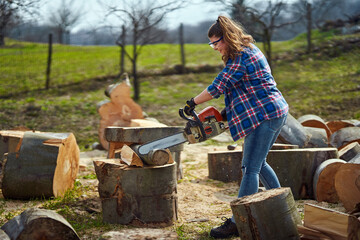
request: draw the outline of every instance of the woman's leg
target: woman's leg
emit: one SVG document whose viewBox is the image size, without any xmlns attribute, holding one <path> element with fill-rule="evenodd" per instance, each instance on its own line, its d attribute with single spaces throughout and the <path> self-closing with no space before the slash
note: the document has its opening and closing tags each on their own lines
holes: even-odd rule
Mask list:
<svg viewBox="0 0 360 240">
<path fill-rule="evenodd" d="M 253 194 L 258 191 L 259 183 L 259 176 L 261 181 L 267 189 L 280 187 L 280 184 L 276 175 L 272 168 L 266 162 L 266 157 L 269 151 L 279 134 L 283 125 L 285 124 L 286 116 L 279 118 L 265 121 L 258 126 L 255 130 L 245 137 L 242 164 L 242 169 L 243 175 L 238 196 L 239 198 L 244 196 Z"/>
</svg>

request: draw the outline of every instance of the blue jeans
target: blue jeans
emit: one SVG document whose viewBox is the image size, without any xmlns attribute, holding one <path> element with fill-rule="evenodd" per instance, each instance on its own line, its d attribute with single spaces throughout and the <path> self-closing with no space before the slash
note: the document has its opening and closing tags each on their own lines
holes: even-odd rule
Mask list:
<svg viewBox="0 0 360 240">
<path fill-rule="evenodd" d="M 281 187 L 278 179 L 275 173 L 271 167 L 266 161 L 267 154 L 276 140 L 282 128 L 286 121 L 287 115 L 282 116 L 284 117 L 263 121 L 258 127 L 245 137 L 244 143 L 242 165 L 242 172 L 243 174 L 238 195 L 238 198 L 256 193 L 258 192 L 259 184 L 259 179 L 266 189 L 278 188 Z"/>
</svg>

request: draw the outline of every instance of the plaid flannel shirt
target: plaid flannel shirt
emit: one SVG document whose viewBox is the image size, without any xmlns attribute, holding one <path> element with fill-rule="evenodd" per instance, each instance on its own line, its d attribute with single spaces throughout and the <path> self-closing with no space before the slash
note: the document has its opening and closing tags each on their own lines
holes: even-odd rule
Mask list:
<svg viewBox="0 0 360 240">
<path fill-rule="evenodd" d="M 212 84 L 208 86 L 207 90 L 213 98 L 219 98 L 221 94 L 225 94 L 225 101 L 228 124 L 233 140 L 236 141 L 244 137 L 257 127 L 262 121 L 280 117 L 288 112 L 288 105 L 281 93 L 277 88 L 268 63 L 262 52 L 254 45 L 252 45 L 253 48 L 246 47 L 234 60 L 229 59 L 224 68 L 214 80 Z"/>
</svg>

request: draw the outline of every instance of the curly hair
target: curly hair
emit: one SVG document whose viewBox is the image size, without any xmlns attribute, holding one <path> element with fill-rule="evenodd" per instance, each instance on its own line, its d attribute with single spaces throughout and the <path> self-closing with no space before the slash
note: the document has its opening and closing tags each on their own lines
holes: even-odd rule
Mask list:
<svg viewBox="0 0 360 240">
<path fill-rule="evenodd" d="M 209 38 L 214 36 L 219 37 L 223 37 L 223 39 L 227 44 L 228 48 L 225 53 L 222 57 L 223 62 L 226 63 L 230 59 L 235 59 L 236 55 L 240 54 L 244 47 L 248 47 L 252 48 L 251 43 L 255 42 L 252 36 L 246 33 L 243 27 L 238 23 L 224 16 L 219 16 L 216 22 L 209 28 L 208 33 Z"/>
</svg>

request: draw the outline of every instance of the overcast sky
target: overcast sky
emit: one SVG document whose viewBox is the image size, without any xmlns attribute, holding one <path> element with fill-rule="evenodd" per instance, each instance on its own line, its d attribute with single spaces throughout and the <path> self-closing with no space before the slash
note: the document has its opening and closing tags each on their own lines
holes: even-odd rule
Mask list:
<svg viewBox="0 0 360 240">
<path fill-rule="evenodd" d="M 219 3 L 212 3 L 214 2 L 207 3 L 202 0 L 194 0 L 184 8 L 175 11 L 167 15 L 167 21 L 165 21 L 165 26 L 169 28 L 177 28 L 181 23 L 195 25 L 200 22 L 208 20 L 215 20 L 219 14 L 226 14 L 219 5 Z M 85 28 L 90 26 L 94 27 L 102 25 L 104 19 L 105 13 L 103 8 L 98 5 L 98 0 L 74 0 L 74 7 L 78 9 L 81 8 L 81 10 L 84 14 L 82 21 L 71 31 L 75 32 L 80 29 Z M 56 10 L 60 6 L 61 0 L 49 0 L 41 7 L 40 11 L 44 21 L 48 20 L 49 12 Z"/>
</svg>

